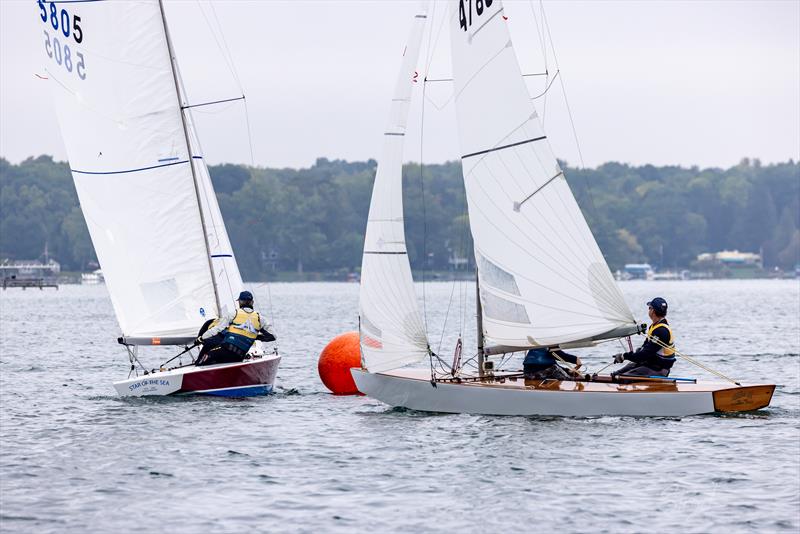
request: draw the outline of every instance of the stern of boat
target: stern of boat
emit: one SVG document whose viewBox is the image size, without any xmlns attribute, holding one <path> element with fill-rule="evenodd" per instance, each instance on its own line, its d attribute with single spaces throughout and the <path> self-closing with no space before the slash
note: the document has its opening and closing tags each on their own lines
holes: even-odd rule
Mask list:
<svg viewBox="0 0 800 534">
<path fill-rule="evenodd" d="M 205 395 L 231 397 L 244 397 L 270 394 L 273 389 L 281 357 L 277 354 L 271 354 L 241 362 L 212 365 L 199 367 L 191 365 L 152 373 L 114 383 L 114 387 L 120 396 L 132 396 Z"/>
</svg>

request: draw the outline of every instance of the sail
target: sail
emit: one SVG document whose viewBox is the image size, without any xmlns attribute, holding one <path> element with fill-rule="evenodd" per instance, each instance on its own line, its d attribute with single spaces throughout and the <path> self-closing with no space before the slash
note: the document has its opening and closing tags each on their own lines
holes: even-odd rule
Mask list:
<svg viewBox="0 0 800 534">
<path fill-rule="evenodd" d="M 193 163 L 198 184 L 200 203 L 203 214 L 207 235 L 208 250 L 211 258 L 221 310 L 220 315 L 235 311 L 237 307 L 236 300 L 240 292 L 244 289 L 241 276 L 220 209 L 208 169 L 203 156 L 203 151 L 189 110 L 186 114 Z"/>
<path fill-rule="evenodd" d="M 636 324 L 552 152 L 523 79 L 500 0 L 456 0 L 451 4 L 450 31 L 456 109 L 470 222 L 479 277 L 484 333 L 490 342 L 511 347 L 549 346 L 591 338 Z"/>
<path fill-rule="evenodd" d="M 173 75 L 166 32 L 158 1 L 112 2 L 100 1 L 68 3 L 39 3 L 44 58 L 55 97 L 55 106 L 80 203 L 123 335 L 131 337 L 165 337 L 194 335 L 205 319 L 216 315 L 217 309 L 209 259 L 202 228 L 200 208 L 192 174 L 192 157 L 183 127 L 179 97 Z"/>
<path fill-rule="evenodd" d="M 367 224 L 362 265 L 359 307 L 362 366 L 371 372 L 380 372 L 418 361 L 427 355 L 428 340 L 417 302 L 405 241 L 402 195 L 402 165 L 403 147 L 411 96 L 416 79 L 416 68 L 427 15 L 423 8 L 415 17 L 403 58 L 392 101 L 388 124 L 384 134 L 384 142 L 374 184 Z"/>
</svg>

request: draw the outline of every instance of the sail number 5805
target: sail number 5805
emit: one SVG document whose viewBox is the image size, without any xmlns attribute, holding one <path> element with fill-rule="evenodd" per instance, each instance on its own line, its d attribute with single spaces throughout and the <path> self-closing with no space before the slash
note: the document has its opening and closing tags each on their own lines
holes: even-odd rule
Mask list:
<svg viewBox="0 0 800 534">
<path fill-rule="evenodd" d="M 60 27 L 64 37 L 68 38 L 72 35 L 76 43 L 79 44 L 83 41 L 83 32 L 80 25 L 81 17 L 76 15 L 71 18 L 69 12 L 65 9 L 58 10 L 55 2 L 50 2 L 48 11 L 44 0 L 38 0 L 38 5 L 41 12 L 40 17 L 45 24 L 49 22 L 53 29 L 57 31 Z"/>
<path fill-rule="evenodd" d="M 473 23 L 473 12 L 477 18 L 478 17 L 482 16 L 485 9 L 490 7 L 494 0 L 459 0 L 459 20 L 460 26 L 465 32 Z"/>
<path fill-rule="evenodd" d="M 38 5 L 40 12 L 40 18 L 46 27 L 50 26 L 55 32 L 51 39 L 49 28 L 44 30 L 45 48 L 47 55 L 70 73 L 75 72 L 81 80 L 86 78 L 85 60 L 81 52 L 71 50 L 67 40 L 62 44 L 59 40 L 59 32 L 68 40 L 71 36 L 77 45 L 83 42 L 84 35 L 81 25 L 81 17 L 77 15 L 72 15 L 65 9 L 58 9 L 56 2 L 46 2 L 42 0 L 38 0 Z"/>
</svg>

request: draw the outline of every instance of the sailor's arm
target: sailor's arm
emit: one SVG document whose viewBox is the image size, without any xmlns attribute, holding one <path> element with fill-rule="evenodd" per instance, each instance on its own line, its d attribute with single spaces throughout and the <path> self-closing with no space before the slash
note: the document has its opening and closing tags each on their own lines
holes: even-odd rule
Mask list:
<svg viewBox="0 0 800 534">
<path fill-rule="evenodd" d="M 226 329 L 231 323 L 235 316 L 235 312 L 231 313 L 227 313 L 222 316 L 213 327 L 209 328 L 199 339 L 203 341 L 208 339 L 220 333 Z"/>
<path fill-rule="evenodd" d="M 272 326 L 262 318 L 264 317 L 259 313 L 259 317 L 261 325 L 262 325 L 258 333 L 257 340 L 267 342 L 275 341 L 276 337 L 272 331 Z"/>
<path fill-rule="evenodd" d="M 623 354 L 624 359 L 629 360 L 635 363 L 646 363 L 656 357 L 662 346 L 656 342 L 648 338 L 644 342 L 641 347 L 634 352 L 628 352 Z M 666 345 L 669 341 L 669 334 L 666 328 L 656 328 L 651 335 Z"/>
</svg>

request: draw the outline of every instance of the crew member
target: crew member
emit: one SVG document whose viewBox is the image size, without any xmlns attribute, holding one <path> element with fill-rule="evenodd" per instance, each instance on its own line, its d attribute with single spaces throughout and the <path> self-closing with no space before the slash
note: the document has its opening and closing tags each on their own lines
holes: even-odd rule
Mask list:
<svg viewBox="0 0 800 534">
<path fill-rule="evenodd" d="M 647 338 L 637 351 L 618 354 L 614 356 L 614 363 L 622 363 L 626 359 L 631 362 L 611 375 L 621 375 L 646 376 L 668 376 L 670 371 L 676 360 L 674 356 L 674 337 L 666 318 L 668 305 L 664 298 L 656 297 L 647 303 L 648 309 L 648 315 L 652 323 L 647 331 Z"/>
<path fill-rule="evenodd" d="M 546 379 L 569 380 L 574 378 L 567 369 L 558 364 L 559 360 L 575 365 L 575 371 L 582 365 L 580 358 L 556 349 L 538 348 L 529 350 L 523 362 L 523 370 L 525 379 L 537 379 L 541 380 Z"/>
<path fill-rule="evenodd" d="M 248 291 L 242 291 L 238 298 L 238 309 L 234 312 L 229 313 L 218 319 L 204 324 L 196 341 L 203 346 L 197 360 L 196 365 L 209 365 L 223 363 L 242 362 L 255 341 L 275 341 L 275 336 L 269 330 L 270 326 L 263 320 L 258 312 L 254 311 L 253 295 Z"/>
</svg>

